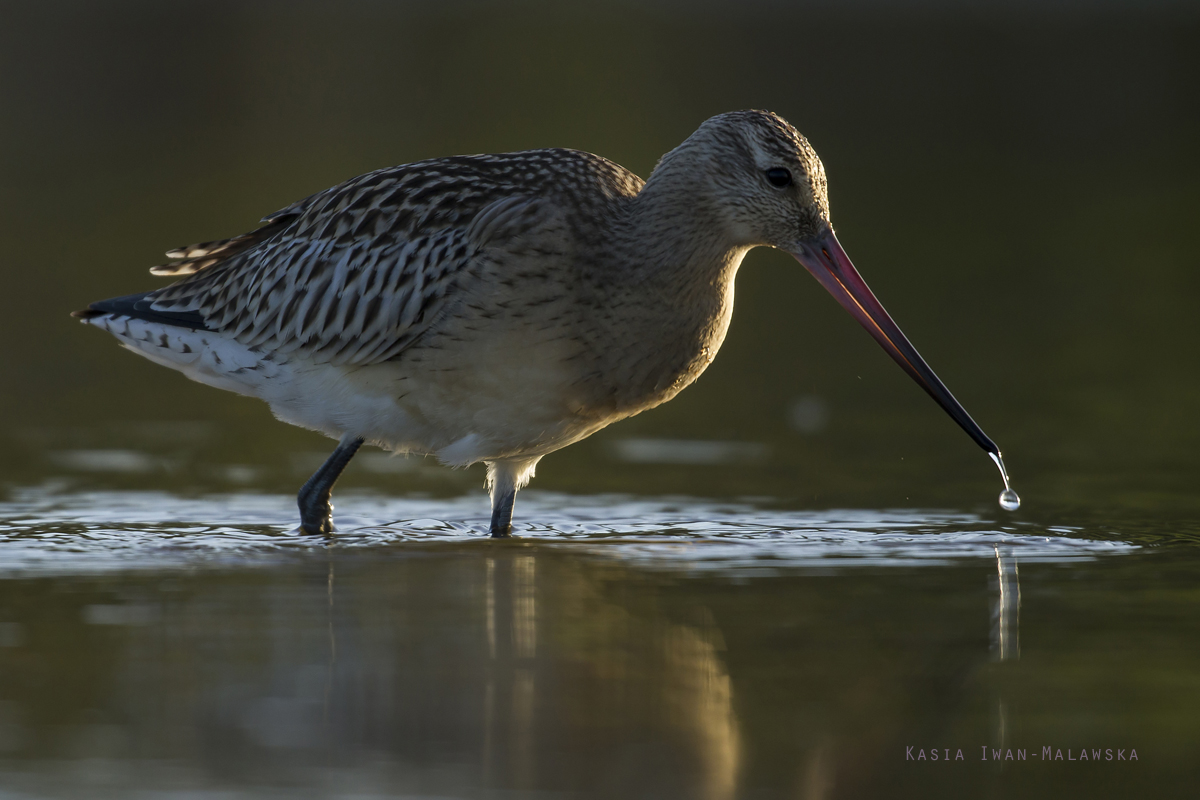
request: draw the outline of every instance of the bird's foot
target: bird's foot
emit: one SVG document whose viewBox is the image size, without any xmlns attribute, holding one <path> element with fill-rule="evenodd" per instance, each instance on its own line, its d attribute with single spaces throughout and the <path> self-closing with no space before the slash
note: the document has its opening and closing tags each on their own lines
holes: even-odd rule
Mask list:
<svg viewBox="0 0 1200 800">
<path fill-rule="evenodd" d="M 330 456 L 300 490 L 297 498 L 301 519 L 298 531 L 303 534 L 329 536 L 336 532 L 332 517 L 331 490 L 340 474 L 363 443 L 363 438 L 344 439 Z"/>
<path fill-rule="evenodd" d="M 508 525 L 498 526 L 494 525 L 490 527 L 490 538 L 511 538 L 512 534 L 512 528 L 511 524 L 506 524 Z"/>
<path fill-rule="evenodd" d="M 301 521 L 298 530 L 301 534 L 327 536 L 336 532 L 336 528 L 333 522 L 332 514 L 333 506 L 327 499 L 323 502 L 318 501 L 310 504 L 301 504 Z"/>
<path fill-rule="evenodd" d="M 302 522 L 294 532 L 300 535 L 317 536 L 330 536 L 336 533 L 338 529 L 334 525 L 330 517 L 317 523 Z"/>
</svg>

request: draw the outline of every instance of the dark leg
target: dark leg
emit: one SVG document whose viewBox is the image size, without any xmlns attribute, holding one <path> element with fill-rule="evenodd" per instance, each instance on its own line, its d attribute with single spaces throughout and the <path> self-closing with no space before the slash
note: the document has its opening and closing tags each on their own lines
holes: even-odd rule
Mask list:
<svg viewBox="0 0 1200 800">
<path fill-rule="evenodd" d="M 511 523 L 516 493 L 516 489 L 509 489 L 498 494 L 494 503 L 490 526 L 490 537 L 495 538 L 505 538 L 510 537 L 512 528 Z"/>
<path fill-rule="evenodd" d="M 301 518 L 300 531 L 307 534 L 326 535 L 335 532 L 332 517 L 331 490 L 342 472 L 363 443 L 363 439 L 359 438 L 348 441 L 343 441 L 323 464 L 302 487 L 298 495 L 298 502 Z"/>
</svg>

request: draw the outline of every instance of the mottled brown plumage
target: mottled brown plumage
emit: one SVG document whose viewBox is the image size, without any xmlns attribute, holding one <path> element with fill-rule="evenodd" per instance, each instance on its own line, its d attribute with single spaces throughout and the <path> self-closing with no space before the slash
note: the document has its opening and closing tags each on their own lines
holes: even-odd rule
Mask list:
<svg viewBox="0 0 1200 800">
<path fill-rule="evenodd" d="M 477 277 L 490 248 L 510 246 L 548 217 L 548 204 L 572 210 L 565 223 L 581 235 L 598 218 L 613 214 L 618 201 L 634 196 L 643 183 L 635 175 L 597 156 L 572 150 L 548 150 L 519 153 L 443 158 L 374 171 L 310 197 L 265 218 L 266 226 L 243 237 L 172 251 L 193 275 L 147 297 L 159 311 L 197 311 L 209 326 L 251 346 L 279 353 L 301 352 L 323 363 L 365 365 L 390 360 L 425 332 L 453 299 L 456 287 Z"/>
</svg>

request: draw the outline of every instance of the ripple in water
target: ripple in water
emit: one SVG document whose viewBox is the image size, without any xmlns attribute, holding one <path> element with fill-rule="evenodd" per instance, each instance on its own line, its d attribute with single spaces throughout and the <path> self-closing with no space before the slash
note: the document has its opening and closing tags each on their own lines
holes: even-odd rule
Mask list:
<svg viewBox="0 0 1200 800">
<path fill-rule="evenodd" d="M 520 546 L 567 548 L 580 554 L 629 560 L 659 569 L 728 570 L 935 564 L 962 558 L 993 558 L 996 545 L 1010 545 L 1023 560 L 1070 560 L 1135 549 L 1125 542 L 1084 539 L 1076 529 L 1057 527 L 1051 530 L 1029 523 L 998 523 L 977 515 L 954 512 L 899 510 L 772 510 L 751 505 L 684 498 L 636 498 L 625 496 L 577 496 L 525 491 L 513 542 L 493 542 L 486 538 L 488 511 L 485 498 L 414 499 L 342 494 L 336 519 L 340 529 L 333 546 L 340 548 L 383 548 L 398 552 L 420 545 L 469 548 Z M 46 572 L 67 574 L 128 569 L 174 568 L 201 565 L 248 564 L 325 550 L 326 541 L 294 532 L 295 501 L 291 496 L 252 494 L 183 497 L 159 492 L 60 492 L 43 488 L 17 490 L 0 508 L 0 573 Z"/>
</svg>

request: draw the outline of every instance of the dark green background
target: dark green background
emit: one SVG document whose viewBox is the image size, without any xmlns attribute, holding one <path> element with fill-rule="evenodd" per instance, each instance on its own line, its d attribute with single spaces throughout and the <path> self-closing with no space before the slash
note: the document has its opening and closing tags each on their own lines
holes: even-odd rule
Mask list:
<svg viewBox="0 0 1200 800">
<path fill-rule="evenodd" d="M 444 154 L 566 146 L 598 152 L 644 175 L 710 114 L 745 107 L 770 108 L 807 134 L 828 167 L 834 223 L 851 257 L 914 343 L 1003 450 L 1028 506 L 1192 511 L 1200 462 L 1196 242 L 1200 53 L 1200 18 L 1189 5 L 1077 4 L 748 4 L 224 3 L 9 3 L 0 30 L 0 236 L 6 289 L 0 438 L 4 473 L 19 481 L 55 473 L 47 448 L 130 447 L 177 456 L 175 472 L 154 479 L 172 488 L 222 488 L 202 464 L 257 465 L 256 482 L 282 490 L 296 483 L 286 453 L 322 451 L 332 443 L 272 421 L 263 405 L 201 386 L 119 350 L 109 338 L 74 324 L 65 314 L 94 300 L 162 285 L 145 271 L 171 246 L 237 234 L 291 201 L 370 169 Z M 676 401 L 545 460 L 535 487 L 566 489 L 773 495 L 801 505 L 967 506 L 990 504 L 999 485 L 990 463 L 793 261 L 762 249 L 744 264 L 730 337 L 710 372 Z M 770 445 L 768 462 L 735 470 L 631 468 L 614 460 L 606 442 L 624 436 L 747 440 Z M 481 475 L 379 480 L 353 471 L 347 481 L 395 491 L 475 486 Z M 817 435 L 803 436 L 786 424 L 790 403 L 811 394 L 827 403 L 830 425 Z M 187 441 L 112 426 L 132 421 L 217 423 Z"/>
</svg>

